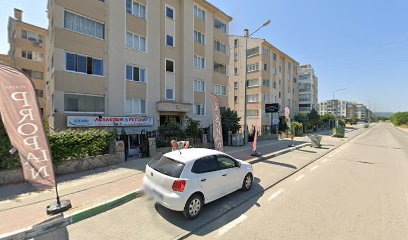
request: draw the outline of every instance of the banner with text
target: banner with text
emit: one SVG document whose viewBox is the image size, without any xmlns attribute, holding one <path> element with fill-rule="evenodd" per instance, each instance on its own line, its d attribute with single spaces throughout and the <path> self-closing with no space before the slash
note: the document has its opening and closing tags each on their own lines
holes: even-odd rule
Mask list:
<svg viewBox="0 0 408 240">
<path fill-rule="evenodd" d="M 216 151 L 217 150 L 223 152 L 223 141 L 222 126 L 221 121 L 220 108 L 219 101 L 217 97 L 214 93 L 211 93 L 212 104 L 212 108 L 213 128 L 213 137 Z"/>
<path fill-rule="evenodd" d="M 45 189 L 55 187 L 55 178 L 48 140 L 46 136 L 34 88 L 32 82 L 20 71 L 6 65 L 0 64 L 0 114 L 12 146 L 18 151 L 23 169 L 24 177 L 30 184 L 40 189 Z"/>
<path fill-rule="evenodd" d="M 67 116 L 67 127 L 139 127 L 154 126 L 154 119 L 151 117 L 115 117 L 83 116 Z"/>
</svg>

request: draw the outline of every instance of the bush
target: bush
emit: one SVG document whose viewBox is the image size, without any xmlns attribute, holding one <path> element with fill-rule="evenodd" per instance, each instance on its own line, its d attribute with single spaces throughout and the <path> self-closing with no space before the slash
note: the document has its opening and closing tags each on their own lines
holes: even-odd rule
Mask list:
<svg viewBox="0 0 408 240">
<path fill-rule="evenodd" d="M 199 120 L 195 120 L 189 117 L 186 117 L 187 121 L 186 125 L 186 133 L 189 137 L 197 140 L 201 139 L 203 134 L 203 130 L 201 128 L 200 129 L 201 123 Z"/>
<path fill-rule="evenodd" d="M 170 147 L 171 145 L 170 144 L 171 140 L 184 140 L 186 136 L 185 131 L 184 133 L 181 129 L 181 125 L 177 122 L 175 121 L 171 121 L 166 125 L 159 126 L 158 131 L 158 135 L 156 140 L 156 144 L 157 148 L 166 147 Z"/>
<path fill-rule="evenodd" d="M 101 155 L 109 153 L 109 149 L 110 143 L 116 137 L 116 133 L 103 130 L 91 129 L 84 131 L 70 130 L 52 133 L 50 133 L 48 137 L 50 143 L 52 156 L 54 163 L 57 163 L 69 160 L 77 159 L 81 159 L 86 157 L 95 156 Z"/>
<path fill-rule="evenodd" d="M 394 114 L 393 114 L 390 119 L 391 119 L 391 122 L 396 125 L 403 125 L 408 124 L 408 112 L 399 112 Z"/>
<path fill-rule="evenodd" d="M 0 121 L 0 170 L 3 169 L 10 169 L 17 168 L 21 166 L 19 158 L 17 153 L 13 155 L 10 154 L 9 151 L 12 147 L 9 140 L 4 127 L 2 121 Z"/>
<path fill-rule="evenodd" d="M 295 136 L 302 136 L 303 134 L 303 124 L 295 121 L 293 122 L 291 122 L 293 128 L 295 132 Z"/>
</svg>

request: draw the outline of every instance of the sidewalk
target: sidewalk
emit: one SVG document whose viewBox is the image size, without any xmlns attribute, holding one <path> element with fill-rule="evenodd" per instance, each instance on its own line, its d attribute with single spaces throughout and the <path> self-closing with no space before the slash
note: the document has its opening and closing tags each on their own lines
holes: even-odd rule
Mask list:
<svg viewBox="0 0 408 240">
<path fill-rule="evenodd" d="M 150 159 L 133 159 L 122 164 L 81 173 L 74 174 L 58 177 L 59 189 L 61 199 L 67 199 L 71 200 L 73 208 L 63 214 L 64 217 L 71 216 L 75 213 L 93 207 L 135 191 L 142 187 L 142 180 L 144 173 L 145 166 Z M 48 220 L 50 217 L 46 215 L 46 206 L 55 201 L 55 194 L 53 190 L 37 192 L 27 184 L 20 184 L 0 188 L 0 235 L 6 233 L 22 229 Z M 264 155 L 288 148 L 290 141 L 288 138 L 283 140 L 267 141 L 262 141 L 258 143 L 258 151 Z M 245 160 L 254 159 L 250 155 L 252 152 L 252 142 L 245 146 L 237 147 L 225 147 L 225 152 L 230 154 L 235 157 Z M 299 137 L 294 140 L 294 145 L 299 145 L 311 141 L 306 137 Z M 331 138 L 326 135 L 323 140 L 328 144 L 331 144 Z"/>
</svg>

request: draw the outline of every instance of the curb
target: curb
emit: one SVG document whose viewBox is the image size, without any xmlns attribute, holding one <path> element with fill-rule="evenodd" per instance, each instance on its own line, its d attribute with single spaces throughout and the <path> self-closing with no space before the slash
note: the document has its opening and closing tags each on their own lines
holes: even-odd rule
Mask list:
<svg viewBox="0 0 408 240">
<path fill-rule="evenodd" d="M 142 189 L 137 189 L 137 190 L 114 199 L 108 201 L 102 204 L 83 210 L 73 213 L 71 216 L 63 217 L 63 215 L 58 215 L 50 219 L 45 222 L 22 229 L 13 232 L 0 235 L 0 239 L 3 240 L 31 239 L 42 235 L 62 227 L 65 227 L 71 224 L 76 223 L 107 211 L 122 205 L 143 195 Z"/>
<path fill-rule="evenodd" d="M 292 147 L 275 152 L 264 155 L 260 156 L 262 157 L 257 157 L 246 160 L 246 162 L 253 164 L 261 161 L 279 156 L 296 150 L 311 145 L 311 143 L 304 143 L 293 147 Z"/>
<path fill-rule="evenodd" d="M 368 129 L 361 132 L 344 142 L 335 147 L 322 155 L 317 157 L 295 171 L 284 177 L 278 180 L 274 183 L 258 192 L 254 193 L 245 200 L 233 206 L 214 218 L 206 222 L 194 229 L 189 231 L 189 232 L 182 234 L 172 239 L 185 239 L 193 234 L 194 231 L 198 230 L 202 227 L 214 221 L 238 207 L 244 204 L 254 197 L 270 189 L 276 185 L 302 170 L 316 161 L 322 158 L 339 148 L 353 139 L 368 131 Z"/>
</svg>

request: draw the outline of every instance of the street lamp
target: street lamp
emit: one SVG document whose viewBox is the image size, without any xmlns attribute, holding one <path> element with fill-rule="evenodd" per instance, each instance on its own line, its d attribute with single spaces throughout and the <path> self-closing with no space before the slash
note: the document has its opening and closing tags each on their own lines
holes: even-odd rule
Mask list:
<svg viewBox="0 0 408 240">
<path fill-rule="evenodd" d="M 245 73 L 244 92 L 244 144 L 248 143 L 247 142 L 248 137 L 247 126 L 247 81 L 247 74 L 248 68 L 247 70 L 248 60 L 247 52 L 248 42 L 248 38 L 257 32 L 262 28 L 270 24 L 271 20 L 270 19 L 267 21 L 260 27 L 256 30 L 250 34 L 248 29 L 244 29 L 245 45 Z"/>
<path fill-rule="evenodd" d="M 332 112 L 333 110 L 335 97 L 335 93 L 337 92 L 346 90 L 348 88 L 340 88 L 342 89 L 337 89 L 333 91 L 332 106 Z M 335 122 L 335 127 L 337 127 L 338 123 L 337 118 L 337 114 L 334 115 L 336 119 Z M 337 108 L 338 110 L 338 105 Z"/>
</svg>

